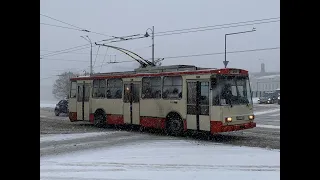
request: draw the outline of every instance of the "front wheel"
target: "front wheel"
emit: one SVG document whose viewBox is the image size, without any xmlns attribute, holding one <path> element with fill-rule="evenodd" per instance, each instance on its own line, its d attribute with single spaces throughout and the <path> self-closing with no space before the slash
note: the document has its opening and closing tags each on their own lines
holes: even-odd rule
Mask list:
<svg viewBox="0 0 320 180">
<path fill-rule="evenodd" d="M 167 124 L 166 126 L 167 132 L 169 135 L 178 136 L 182 134 L 183 132 L 183 122 L 179 115 L 174 115 L 174 116 L 167 118 Z"/>
<path fill-rule="evenodd" d="M 106 124 L 106 115 L 104 113 L 100 112 L 98 114 L 97 112 L 94 116 L 94 126 L 99 127 L 97 128 L 101 128 L 105 126 Z"/>
</svg>

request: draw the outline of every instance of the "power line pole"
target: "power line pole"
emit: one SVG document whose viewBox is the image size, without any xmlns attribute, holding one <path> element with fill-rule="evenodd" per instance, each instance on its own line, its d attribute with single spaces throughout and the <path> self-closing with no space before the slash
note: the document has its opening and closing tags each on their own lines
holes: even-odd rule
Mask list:
<svg viewBox="0 0 320 180">
<path fill-rule="evenodd" d="M 154 64 L 155 63 L 154 56 L 154 27 L 153 25 L 151 30 L 151 28 L 148 28 L 146 31 L 146 35 L 145 33 L 144 37 L 149 37 L 148 30 L 152 31 L 152 63 Z"/>
<path fill-rule="evenodd" d="M 83 37 L 85 36 L 79 36 L 81 37 L 90 43 L 91 48 L 90 53 L 90 77 L 92 74 L 93 69 L 92 62 L 92 49 L 93 45 L 92 47 L 92 42 L 90 38 L 87 36 L 86 37 L 88 38 Z"/>
<path fill-rule="evenodd" d="M 152 26 L 152 63 L 155 63 L 154 56 L 154 26 Z"/>
</svg>

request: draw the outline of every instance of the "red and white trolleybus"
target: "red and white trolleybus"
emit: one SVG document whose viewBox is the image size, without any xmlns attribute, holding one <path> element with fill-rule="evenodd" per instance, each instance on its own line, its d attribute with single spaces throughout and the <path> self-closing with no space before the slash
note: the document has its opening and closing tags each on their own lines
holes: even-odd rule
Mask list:
<svg viewBox="0 0 320 180">
<path fill-rule="evenodd" d="M 69 99 L 69 117 L 70 121 L 88 121 L 96 126 L 100 127 L 106 124 L 124 125 L 129 124 L 145 127 L 164 129 L 170 134 L 179 134 L 187 130 L 194 130 L 211 132 L 212 134 L 222 132 L 235 131 L 257 127 L 254 121 L 253 106 L 248 71 L 242 69 L 228 68 L 223 69 L 201 68 L 195 66 L 183 65 L 173 65 L 171 66 L 160 66 L 140 68 L 127 72 L 100 73 L 87 77 L 81 77 L 71 78 L 71 85 Z"/>
</svg>

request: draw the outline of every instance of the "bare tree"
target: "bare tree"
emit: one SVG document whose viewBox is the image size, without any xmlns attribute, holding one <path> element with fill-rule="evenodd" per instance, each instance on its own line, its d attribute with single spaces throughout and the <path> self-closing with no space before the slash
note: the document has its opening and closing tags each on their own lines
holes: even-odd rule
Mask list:
<svg viewBox="0 0 320 180">
<path fill-rule="evenodd" d="M 53 92 L 54 97 L 58 99 L 62 99 L 67 98 L 69 93 L 70 87 L 70 78 L 75 77 L 78 75 L 72 72 L 65 72 L 61 74 L 60 74 L 58 79 L 57 79 L 53 85 L 52 94 Z"/>
</svg>

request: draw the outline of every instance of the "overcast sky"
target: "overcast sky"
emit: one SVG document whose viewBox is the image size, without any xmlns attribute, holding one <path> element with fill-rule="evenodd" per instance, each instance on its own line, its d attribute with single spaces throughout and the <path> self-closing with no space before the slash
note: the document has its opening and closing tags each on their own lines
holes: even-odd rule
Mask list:
<svg viewBox="0 0 320 180">
<path fill-rule="evenodd" d="M 40 62 L 40 80 L 41 100 L 52 100 L 51 87 L 58 74 L 67 70 L 80 72 L 84 70 L 89 71 L 90 47 L 84 49 L 52 56 L 44 55 L 52 52 L 87 44 L 89 44 L 79 36 L 89 36 L 93 42 L 108 39 L 112 36 L 124 36 L 136 34 L 144 34 L 148 28 L 155 27 L 155 33 L 167 31 L 225 24 L 280 17 L 280 5 L 278 0 L 259 1 L 255 0 L 196 0 L 89 0 L 41 0 L 40 13 L 83 29 L 104 34 L 88 33 L 70 29 L 40 24 L 40 56 L 45 57 Z M 255 27 L 257 31 L 249 33 L 227 36 L 227 51 L 238 51 L 280 47 L 280 21 L 276 22 L 194 32 L 155 37 L 155 57 L 160 58 L 198 54 L 217 53 L 224 52 L 224 34 L 229 33 L 248 31 Z M 266 71 L 280 71 L 280 49 L 261 51 L 252 51 L 241 53 L 228 54 L 226 58 L 229 62 L 228 67 L 242 68 L 254 72 L 260 71 L 260 63 L 265 62 Z M 98 54 L 93 56 L 94 72 L 122 71 L 131 70 L 139 65 L 135 62 L 112 64 L 104 64 L 110 60 L 123 61 L 133 60 L 131 58 L 117 51 L 100 46 Z M 223 68 L 224 54 L 183 58 L 168 58 L 163 61 L 163 65 L 182 64 L 190 64 L 205 67 Z M 113 43 L 114 46 L 122 47 L 135 52 L 145 58 L 151 58 L 151 38 L 144 38 L 135 40 Z M 40 23 L 76 28 L 68 25 L 40 15 Z M 97 54 L 98 46 L 94 46 L 92 54 Z"/>
</svg>

